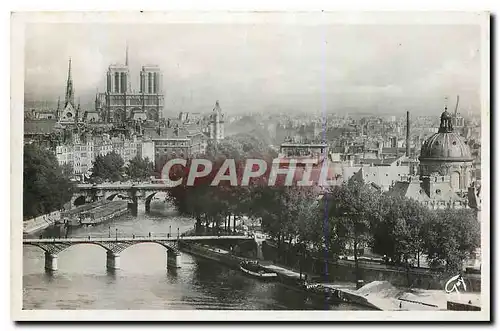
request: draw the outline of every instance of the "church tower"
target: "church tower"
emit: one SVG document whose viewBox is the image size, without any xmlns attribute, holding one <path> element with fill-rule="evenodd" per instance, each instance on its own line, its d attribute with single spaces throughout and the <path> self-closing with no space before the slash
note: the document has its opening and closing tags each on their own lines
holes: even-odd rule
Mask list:
<svg viewBox="0 0 500 331">
<path fill-rule="evenodd" d="M 70 57 L 68 68 L 68 76 L 66 84 L 66 90 L 64 106 L 62 110 L 58 110 L 58 118 L 59 122 L 64 123 L 73 123 L 78 121 L 78 113 L 74 101 L 74 89 L 72 77 L 72 62 Z"/>
<path fill-rule="evenodd" d="M 65 104 L 65 108 L 70 102 L 74 107 L 74 91 L 72 78 L 71 71 L 71 57 L 69 60 L 68 73 L 68 75 L 66 87 Z"/>
<path fill-rule="evenodd" d="M 164 104 L 164 97 L 162 92 L 161 75 L 161 69 L 156 65 L 148 65 L 142 66 L 139 79 L 140 87 L 139 91 L 132 89 L 129 67 L 129 59 L 128 44 L 127 42 L 125 53 L 125 60 L 124 64 L 113 64 L 109 66 L 106 76 L 106 88 L 104 93 L 98 93 L 95 103 L 96 111 L 100 114 L 105 123 L 114 123 L 120 125 L 124 124 L 128 125 L 135 121 L 148 121 L 156 123 L 160 120 Z"/>
<path fill-rule="evenodd" d="M 209 136 L 211 140 L 217 143 L 221 140 L 225 139 L 224 138 L 224 123 L 222 111 L 219 104 L 219 101 L 217 100 L 212 114 L 210 115 L 209 126 Z"/>
</svg>

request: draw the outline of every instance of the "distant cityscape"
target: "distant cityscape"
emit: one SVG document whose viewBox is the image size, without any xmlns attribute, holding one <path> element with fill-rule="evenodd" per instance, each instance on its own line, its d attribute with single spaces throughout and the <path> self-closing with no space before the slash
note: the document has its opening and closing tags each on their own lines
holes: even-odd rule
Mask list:
<svg viewBox="0 0 500 331">
<path fill-rule="evenodd" d="M 97 155 L 105 155 L 112 151 L 118 153 L 126 164 L 135 157 L 146 158 L 161 166 L 168 159 L 176 157 L 187 158 L 205 154 L 210 144 L 216 145 L 228 136 L 249 133 L 257 136 L 279 153 L 281 144 L 297 144 L 296 152 L 301 149 L 311 150 L 306 144 L 323 143 L 327 148 L 329 165 L 339 183 L 349 180 L 353 176 L 359 176 L 383 191 L 390 191 L 420 200 L 435 207 L 454 205 L 467 206 L 467 191 L 470 186 L 479 187 L 481 178 L 481 151 L 480 135 L 481 130 L 479 118 L 460 115 L 458 95 L 455 105 L 445 103 L 445 112 L 450 116 L 456 141 L 449 147 L 450 142 L 437 139 L 432 146 L 425 145 L 426 140 L 440 130 L 439 108 L 434 116 L 420 116 L 407 112 L 407 116 L 362 116 L 329 114 L 323 115 L 306 113 L 299 115 L 276 113 L 258 113 L 242 115 L 231 115 L 224 113 L 218 100 L 206 113 L 180 112 L 177 117 L 164 118 L 162 74 L 158 66 L 143 66 L 140 72 L 140 86 L 137 92 L 131 85 L 127 51 L 125 65 L 110 65 L 106 74 L 106 92 L 97 92 L 94 109 L 83 109 L 75 100 L 70 58 L 64 100 L 58 100 L 56 109 L 34 108 L 26 109 L 24 127 L 25 143 L 38 142 L 53 150 L 60 165 L 68 165 L 77 179 L 83 181 L 91 175 L 90 171 Z M 436 160 L 443 164 L 448 171 L 434 171 Z M 447 148 L 452 148 L 453 158 L 442 157 Z M 431 156 L 429 160 L 424 157 L 426 152 Z M 439 188 L 430 189 L 429 183 Z"/>
<path fill-rule="evenodd" d="M 456 25 L 416 24 L 327 24 L 317 24 L 163 24 L 80 24 L 35 24 L 27 28 L 25 57 L 22 226 L 23 230 L 22 309 L 160 309 L 306 311 L 316 310 L 445 311 L 477 311 L 490 309 L 484 298 L 484 243 L 480 237 L 490 230 L 482 200 L 488 192 L 488 169 L 482 171 L 482 139 L 488 138 L 479 90 L 482 85 L 482 26 L 460 22 Z"/>
</svg>

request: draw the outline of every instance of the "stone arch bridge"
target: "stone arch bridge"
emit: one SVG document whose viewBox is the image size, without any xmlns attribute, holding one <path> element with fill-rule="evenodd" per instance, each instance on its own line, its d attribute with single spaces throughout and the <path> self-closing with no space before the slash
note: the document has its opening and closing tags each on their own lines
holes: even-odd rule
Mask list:
<svg viewBox="0 0 500 331">
<path fill-rule="evenodd" d="M 132 205 L 132 210 L 137 210 L 138 205 L 141 201 L 144 203 L 146 212 L 149 212 L 151 202 L 155 195 L 160 192 L 169 192 L 170 188 L 165 185 L 160 183 L 121 184 L 113 184 L 77 184 L 71 200 L 71 206 L 94 202 L 102 200 L 111 200 L 117 197 L 129 200 Z"/>
<path fill-rule="evenodd" d="M 108 270 L 115 270 L 120 268 L 120 253 L 126 249 L 134 245 L 144 243 L 154 243 L 163 246 L 166 250 L 166 257 L 167 267 L 180 268 L 180 252 L 178 246 L 179 241 L 198 243 L 202 243 L 227 242 L 236 244 L 245 241 L 256 241 L 255 237 L 239 235 L 223 236 L 194 236 L 172 237 L 168 234 L 167 236 L 153 236 L 141 237 L 137 236 L 127 237 L 104 238 L 100 237 L 91 237 L 56 239 L 58 238 L 36 239 L 23 239 L 23 245 L 28 245 L 35 246 L 41 249 L 45 252 L 45 269 L 48 271 L 55 271 L 58 267 L 58 254 L 72 246 L 84 244 L 100 246 L 106 250 L 106 266 Z"/>
</svg>

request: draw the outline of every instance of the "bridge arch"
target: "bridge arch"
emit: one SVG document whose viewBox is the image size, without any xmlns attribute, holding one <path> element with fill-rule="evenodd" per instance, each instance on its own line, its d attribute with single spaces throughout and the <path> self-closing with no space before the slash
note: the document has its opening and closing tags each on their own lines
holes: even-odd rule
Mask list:
<svg viewBox="0 0 500 331">
<path fill-rule="evenodd" d="M 103 195 L 104 199 L 107 200 L 112 200 L 115 196 L 120 194 L 120 192 L 115 190 L 111 190 L 109 191 L 105 191 Z M 109 198 L 112 197 L 111 199 Z"/>
<path fill-rule="evenodd" d="M 98 246 L 102 248 L 106 251 L 110 251 L 116 254 L 118 254 L 130 247 L 141 244 L 146 244 L 153 243 L 161 246 L 165 248 L 168 252 L 172 252 L 177 253 L 179 249 L 173 247 L 171 243 L 164 242 L 160 240 L 149 240 L 130 242 L 124 241 L 126 242 L 120 241 L 116 242 L 114 241 L 102 242 L 98 242 L 90 240 L 87 242 L 83 241 L 72 243 L 63 243 L 58 242 L 52 243 L 48 242 L 40 243 L 33 243 L 31 242 L 23 243 L 24 245 L 37 247 L 46 252 L 52 254 L 58 254 L 67 249 L 71 247 L 82 245 L 91 245 Z"/>
<path fill-rule="evenodd" d="M 55 254 L 51 252 L 50 247 L 48 247 L 45 245 L 38 244 L 34 243 L 25 243 L 22 245 L 27 246 L 35 247 L 41 249 L 44 253 L 48 253 Z"/>
<path fill-rule="evenodd" d="M 143 244 L 156 244 L 161 246 L 166 249 L 168 253 L 177 253 L 179 252 L 177 248 L 173 247 L 172 246 L 172 245 L 165 242 L 152 240 L 147 240 L 149 241 L 139 241 L 131 243 L 125 247 L 122 251 L 122 252 L 127 249 L 131 247 Z"/>
<path fill-rule="evenodd" d="M 70 247 L 76 246 L 84 244 L 89 245 L 93 245 L 101 247 L 106 251 L 106 268 L 109 270 L 115 270 L 120 268 L 120 253 L 132 246 L 144 243 L 153 243 L 162 246 L 166 251 L 167 267 L 180 267 L 180 252 L 176 247 L 172 247 L 170 242 L 159 240 L 150 240 L 148 237 L 148 240 L 140 241 L 95 241 L 89 240 L 88 242 L 84 241 L 72 242 L 68 241 L 64 242 L 59 241 L 49 242 L 23 242 L 24 245 L 37 247 L 43 251 L 45 256 L 45 269 L 49 271 L 54 271 L 58 269 L 57 264 L 58 254 Z"/>
<path fill-rule="evenodd" d="M 117 197 L 123 200 L 128 199 L 130 199 L 131 198 L 127 195 L 120 193 L 114 193 L 106 197 L 107 202 L 108 201 L 112 201 Z"/>
<path fill-rule="evenodd" d="M 98 246 L 102 248 L 106 251 L 112 251 L 112 248 L 108 247 L 102 243 L 91 241 L 87 242 L 69 243 L 61 244 L 63 243 L 52 243 L 48 242 L 42 243 L 24 243 L 24 245 L 37 247 L 44 251 L 44 252 L 57 255 L 58 254 L 71 247 L 82 245 L 91 245 Z"/>
<path fill-rule="evenodd" d="M 151 193 L 145 193 L 148 195 L 145 198 L 145 211 L 148 212 L 150 211 L 151 203 L 152 200 L 157 193 L 160 193 L 158 192 L 155 192 Z"/>
<path fill-rule="evenodd" d="M 73 205 L 77 207 L 82 205 L 86 204 L 87 200 L 87 199 L 86 195 L 81 195 L 77 197 L 76 197 L 73 202 Z"/>
</svg>

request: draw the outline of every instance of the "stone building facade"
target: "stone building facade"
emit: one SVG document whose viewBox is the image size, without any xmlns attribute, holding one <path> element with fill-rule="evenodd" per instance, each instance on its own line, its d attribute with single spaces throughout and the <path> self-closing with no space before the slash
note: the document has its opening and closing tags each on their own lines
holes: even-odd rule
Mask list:
<svg viewBox="0 0 500 331">
<path fill-rule="evenodd" d="M 147 65 L 143 66 L 139 74 L 140 86 L 138 91 L 132 89 L 131 80 L 128 62 L 128 51 L 127 54 L 125 64 L 115 64 L 109 66 L 106 76 L 106 91 L 96 95 L 95 110 L 106 123 L 124 123 L 128 121 L 141 120 L 148 120 L 156 122 L 161 118 L 164 105 L 164 96 L 162 90 L 162 74 L 158 65 Z"/>
</svg>

